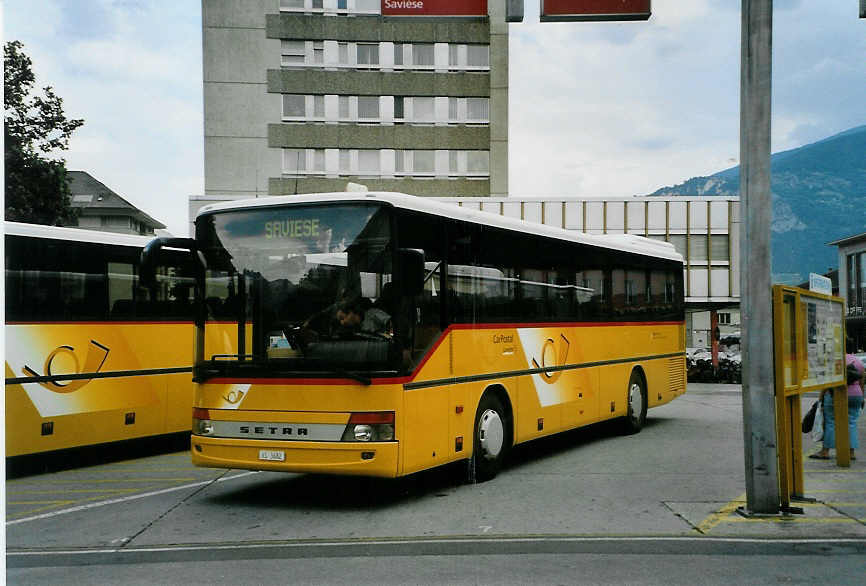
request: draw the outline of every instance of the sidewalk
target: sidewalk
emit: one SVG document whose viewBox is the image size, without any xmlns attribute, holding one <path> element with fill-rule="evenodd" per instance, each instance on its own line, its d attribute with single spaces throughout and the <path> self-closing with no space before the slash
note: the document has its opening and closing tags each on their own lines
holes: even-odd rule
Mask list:
<svg viewBox="0 0 866 586">
<path fill-rule="evenodd" d="M 715 537 L 810 538 L 866 538 L 866 450 L 866 415 L 861 414 L 857 426 L 859 439 L 858 460 L 851 461 L 851 468 L 837 467 L 835 460 L 835 450 L 831 452 L 831 460 L 826 461 L 809 459 L 808 455 L 816 452 L 822 447 L 820 442 L 813 442 L 809 434 L 803 434 L 803 451 L 805 496 L 815 502 L 791 502 L 792 506 L 801 507 L 804 514 L 782 514 L 765 517 L 746 517 L 738 510 L 746 506 L 746 492 L 728 503 L 716 503 L 714 510 L 708 512 L 704 502 L 702 507 L 676 504 L 675 511 L 686 519 L 705 535 Z M 740 385 L 706 385 L 690 382 L 689 389 L 731 391 Z M 802 395 L 802 411 L 804 414 L 817 398 L 817 393 Z"/>
</svg>

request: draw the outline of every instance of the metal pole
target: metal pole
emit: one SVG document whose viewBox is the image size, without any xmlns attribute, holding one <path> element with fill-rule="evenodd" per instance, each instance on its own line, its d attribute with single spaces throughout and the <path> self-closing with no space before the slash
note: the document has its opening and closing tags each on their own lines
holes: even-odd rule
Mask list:
<svg viewBox="0 0 866 586">
<path fill-rule="evenodd" d="M 742 259 L 740 276 L 743 335 L 742 358 L 742 389 L 747 513 L 772 514 L 780 511 L 776 435 L 773 359 L 772 312 L 770 269 L 770 222 L 771 218 L 770 165 L 772 24 L 772 0 L 742 0 L 740 139 L 740 186 L 742 218 L 741 245 Z"/>
</svg>

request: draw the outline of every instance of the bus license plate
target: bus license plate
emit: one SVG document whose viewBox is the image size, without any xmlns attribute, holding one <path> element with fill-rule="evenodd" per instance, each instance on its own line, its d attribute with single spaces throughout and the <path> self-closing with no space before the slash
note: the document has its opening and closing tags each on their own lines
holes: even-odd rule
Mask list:
<svg viewBox="0 0 866 586">
<path fill-rule="evenodd" d="M 285 460 L 285 452 L 281 450 L 259 450 L 259 459 L 267 461 L 279 461 L 281 462 Z"/>
</svg>

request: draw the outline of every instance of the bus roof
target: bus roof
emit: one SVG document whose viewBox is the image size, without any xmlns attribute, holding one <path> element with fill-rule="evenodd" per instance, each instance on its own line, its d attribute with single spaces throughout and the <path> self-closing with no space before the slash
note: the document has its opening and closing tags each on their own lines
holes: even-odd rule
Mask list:
<svg viewBox="0 0 866 586">
<path fill-rule="evenodd" d="M 197 217 L 223 211 L 312 203 L 365 202 L 379 202 L 398 208 L 416 211 L 458 220 L 532 234 L 594 246 L 624 251 L 645 256 L 659 257 L 683 263 L 683 258 L 670 243 L 629 234 L 603 235 L 588 234 L 525 221 L 495 214 L 448 204 L 428 198 L 393 192 L 340 192 L 266 197 L 215 203 L 202 207 Z"/>
<path fill-rule="evenodd" d="M 63 227 L 4 221 L 3 223 L 5 235 L 21 236 L 69 241 L 98 243 L 141 248 L 151 241 L 153 237 L 106 232 L 70 227 Z"/>
</svg>

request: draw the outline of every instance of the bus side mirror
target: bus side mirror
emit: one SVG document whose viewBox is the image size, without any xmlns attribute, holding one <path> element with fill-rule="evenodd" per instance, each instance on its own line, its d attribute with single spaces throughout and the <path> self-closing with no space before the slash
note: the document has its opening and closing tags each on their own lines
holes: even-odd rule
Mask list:
<svg viewBox="0 0 866 586">
<path fill-rule="evenodd" d="M 404 296 L 415 296 L 422 293 L 424 285 L 424 274 L 425 258 L 423 250 L 415 249 L 398 249 L 398 260 L 400 291 Z"/>
<path fill-rule="evenodd" d="M 195 254 L 197 245 L 194 239 L 187 238 L 157 237 L 150 241 L 143 249 L 140 256 L 139 275 L 139 283 L 146 287 L 151 287 L 155 285 L 155 276 L 156 268 L 160 263 L 161 252 L 164 247 L 171 248 L 176 248 L 189 250 L 191 254 Z"/>
</svg>

